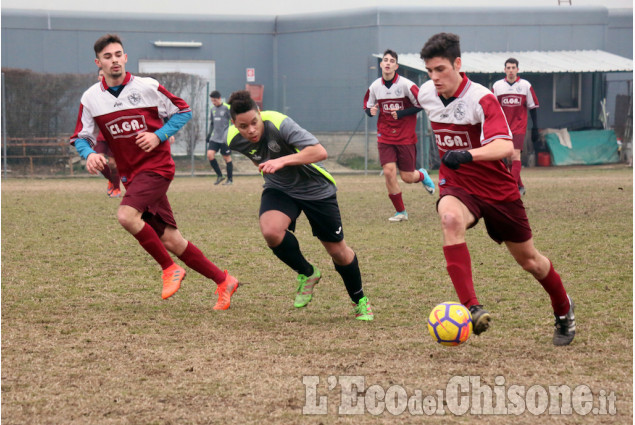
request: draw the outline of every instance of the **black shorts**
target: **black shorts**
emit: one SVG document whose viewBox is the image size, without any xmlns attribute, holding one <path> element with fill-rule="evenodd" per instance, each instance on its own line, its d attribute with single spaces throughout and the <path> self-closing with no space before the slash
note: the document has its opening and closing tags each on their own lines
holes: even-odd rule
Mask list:
<svg viewBox="0 0 635 425">
<path fill-rule="evenodd" d="M 228 145 L 224 143 L 220 143 L 211 141 L 208 144 L 208 150 L 219 152 L 224 156 L 227 156 L 231 154 L 231 151 Z"/>
<path fill-rule="evenodd" d="M 303 211 L 311 226 L 313 235 L 323 242 L 341 242 L 344 238 L 341 217 L 336 195 L 324 199 L 314 200 L 305 200 L 294 198 L 279 190 L 270 188 L 266 188 L 262 193 L 260 210 L 259 215 L 271 210 L 281 211 L 291 219 L 291 223 L 289 227 L 289 231 L 295 231 L 296 220 Z"/>
<path fill-rule="evenodd" d="M 532 233 L 523 203 L 520 198 L 518 200 L 510 202 L 494 203 L 486 202 L 479 198 L 470 194 L 462 188 L 454 187 L 445 187 L 441 189 L 439 201 L 437 201 L 437 206 L 442 197 L 449 195 L 457 198 L 464 204 L 476 219 L 470 227 L 474 227 L 482 216 L 487 232 L 491 239 L 500 244 L 504 241 L 519 243 L 524 242 L 532 238 Z"/>
</svg>

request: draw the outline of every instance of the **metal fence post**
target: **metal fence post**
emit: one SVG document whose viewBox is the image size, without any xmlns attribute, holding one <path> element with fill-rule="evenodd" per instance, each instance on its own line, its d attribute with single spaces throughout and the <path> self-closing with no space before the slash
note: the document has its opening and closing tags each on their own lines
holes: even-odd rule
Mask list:
<svg viewBox="0 0 635 425">
<path fill-rule="evenodd" d="M 3 156 L 4 178 L 7 179 L 7 147 L 6 124 L 6 118 L 5 95 L 5 75 L 3 71 L 1 74 L 1 85 L 2 97 L 1 101 L 2 111 L 2 115 L 1 119 L 2 123 L 2 134 Z"/>
</svg>

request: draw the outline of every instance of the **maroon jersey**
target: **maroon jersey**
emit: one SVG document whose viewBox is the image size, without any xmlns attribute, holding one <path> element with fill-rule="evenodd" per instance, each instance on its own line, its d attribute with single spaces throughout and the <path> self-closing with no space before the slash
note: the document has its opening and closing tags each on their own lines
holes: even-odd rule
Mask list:
<svg viewBox="0 0 635 425">
<path fill-rule="evenodd" d="M 467 150 L 481 147 L 496 139 L 506 139 L 511 142 L 512 137 L 503 112 L 495 96 L 485 87 L 468 79 L 462 72 L 463 80 L 449 103 L 445 105 L 438 94 L 432 80 L 428 81 L 422 85 L 419 91 L 418 101 L 427 113 L 441 157 L 450 150 Z M 471 194 L 489 202 L 507 202 L 516 200 L 520 197 L 517 184 L 501 159 L 496 161 L 476 161 L 460 165 L 459 169 L 453 170 L 442 164 L 439 171 L 439 188 L 456 186 L 462 188 Z"/>
<path fill-rule="evenodd" d="M 391 113 L 396 110 L 402 110 L 414 107 L 420 108 L 417 100 L 418 88 L 413 82 L 395 73 L 390 88 L 386 87 L 383 78 L 379 78 L 372 83 L 365 95 L 363 105 L 364 109 L 373 107 L 374 105 L 379 104 L 377 125 L 378 137 L 378 142 L 389 144 L 408 145 L 417 143 L 416 128 L 416 114 L 404 116 L 397 120 L 392 117 Z"/>
<path fill-rule="evenodd" d="M 104 80 L 90 87 L 82 96 L 75 133 L 71 138 L 71 143 L 80 138 L 88 140 L 94 147 L 100 131 L 112 152 L 118 167 L 122 182 L 126 185 L 138 174 L 143 171 L 151 171 L 172 180 L 175 172 L 175 165 L 171 155 L 170 143 L 160 143 L 152 152 L 145 152 L 135 144 L 136 136 L 143 132 L 155 132 L 164 126 L 164 120 L 178 113 L 191 112 L 190 108 L 186 102 L 170 93 L 154 79 L 137 77 L 127 73 L 117 97 L 110 92 Z"/>
<path fill-rule="evenodd" d="M 525 134 L 527 125 L 527 110 L 539 107 L 539 103 L 532 86 L 529 82 L 518 77 L 512 85 L 505 78 L 494 83 L 493 87 L 493 91 L 498 100 L 501 105 L 513 134 Z"/>
</svg>

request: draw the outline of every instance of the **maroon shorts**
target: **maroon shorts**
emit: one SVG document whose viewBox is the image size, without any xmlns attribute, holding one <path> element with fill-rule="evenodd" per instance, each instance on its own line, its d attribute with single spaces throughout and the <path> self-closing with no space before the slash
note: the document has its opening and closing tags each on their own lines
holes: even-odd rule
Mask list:
<svg viewBox="0 0 635 425">
<path fill-rule="evenodd" d="M 95 152 L 106 155 L 108 157 L 112 157 L 113 155 L 111 151 L 107 142 L 105 141 L 98 141 L 95 146 L 94 148 Z"/>
<path fill-rule="evenodd" d="M 378 149 L 380 164 L 383 166 L 388 163 L 396 163 L 398 169 L 402 171 L 409 172 L 414 171 L 416 166 L 416 144 L 404 145 L 395 145 L 378 142 Z"/>
<path fill-rule="evenodd" d="M 512 137 L 513 137 L 513 141 L 514 149 L 522 151 L 524 146 L 525 134 L 513 134 Z"/>
<path fill-rule="evenodd" d="M 450 195 L 459 199 L 468 209 L 477 220 L 469 227 L 474 227 L 478 222 L 480 218 L 483 218 L 487 232 L 491 239 L 500 244 L 504 241 L 519 243 L 524 242 L 532 238 L 532 233 L 523 203 L 520 198 L 516 201 L 499 203 L 494 203 L 486 202 L 458 187 L 442 187 L 438 203 L 442 197 Z"/>
<path fill-rule="evenodd" d="M 134 178 L 126 187 L 126 191 L 120 205 L 126 205 L 134 208 L 142 213 L 142 219 L 152 227 L 156 231 L 159 236 L 162 236 L 167 225 L 177 228 L 176 222 L 167 197 L 167 193 L 171 180 L 152 172 L 142 172 L 134 177 Z"/>
</svg>

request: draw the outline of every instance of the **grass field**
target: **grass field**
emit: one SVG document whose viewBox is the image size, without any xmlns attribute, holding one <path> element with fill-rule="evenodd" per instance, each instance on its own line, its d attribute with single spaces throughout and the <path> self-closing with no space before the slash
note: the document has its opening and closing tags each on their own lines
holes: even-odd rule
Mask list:
<svg viewBox="0 0 635 425">
<path fill-rule="evenodd" d="M 324 271 L 313 302 L 304 310 L 293 309 L 295 274 L 274 257 L 259 234 L 257 215 L 262 182 L 261 177 L 237 177 L 232 187 L 212 186 L 212 178 L 177 178 L 168 192 L 181 232 L 222 268 L 227 268 L 242 281 L 229 311 L 213 312 L 215 286 L 191 270 L 180 291 L 168 301 L 160 300 L 160 269 L 114 218 L 118 201 L 106 198 L 104 179 L 32 180 L 3 180 L 2 187 L 2 424 L 329 424 L 340 423 L 625 424 L 633 421 L 633 170 L 624 166 L 571 168 L 535 168 L 522 171 L 528 192 L 524 199 L 538 249 L 551 259 L 576 303 L 577 335 L 571 347 L 552 346 L 553 319 L 547 295 L 536 281 L 516 265 L 506 249 L 489 240 L 482 224 L 467 232 L 478 296 L 493 316 L 493 328 L 459 347 L 441 347 L 430 338 L 426 325 L 428 312 L 439 302 L 457 299 L 445 269 L 435 200 L 418 185 L 402 185 L 410 222 L 388 224 L 392 211 L 381 176 L 337 176 L 346 241 L 356 251 L 376 320 L 367 324 L 354 320 L 347 294 L 325 251 L 313 237 L 303 216 L 296 232 L 305 256 Z M 550 386 L 565 386 L 579 396 L 571 414 L 558 414 L 541 404 Z M 479 412 L 480 393 L 486 406 L 488 389 L 501 396 L 508 414 L 491 415 Z M 457 413 L 449 384 L 473 376 L 471 390 L 461 393 L 469 409 Z M 342 388 L 362 379 L 365 387 L 353 401 Z M 352 414 L 349 404 L 362 408 L 363 416 Z M 524 399 L 511 398 L 521 387 Z M 412 404 L 403 409 L 403 396 Z"/>
</svg>

